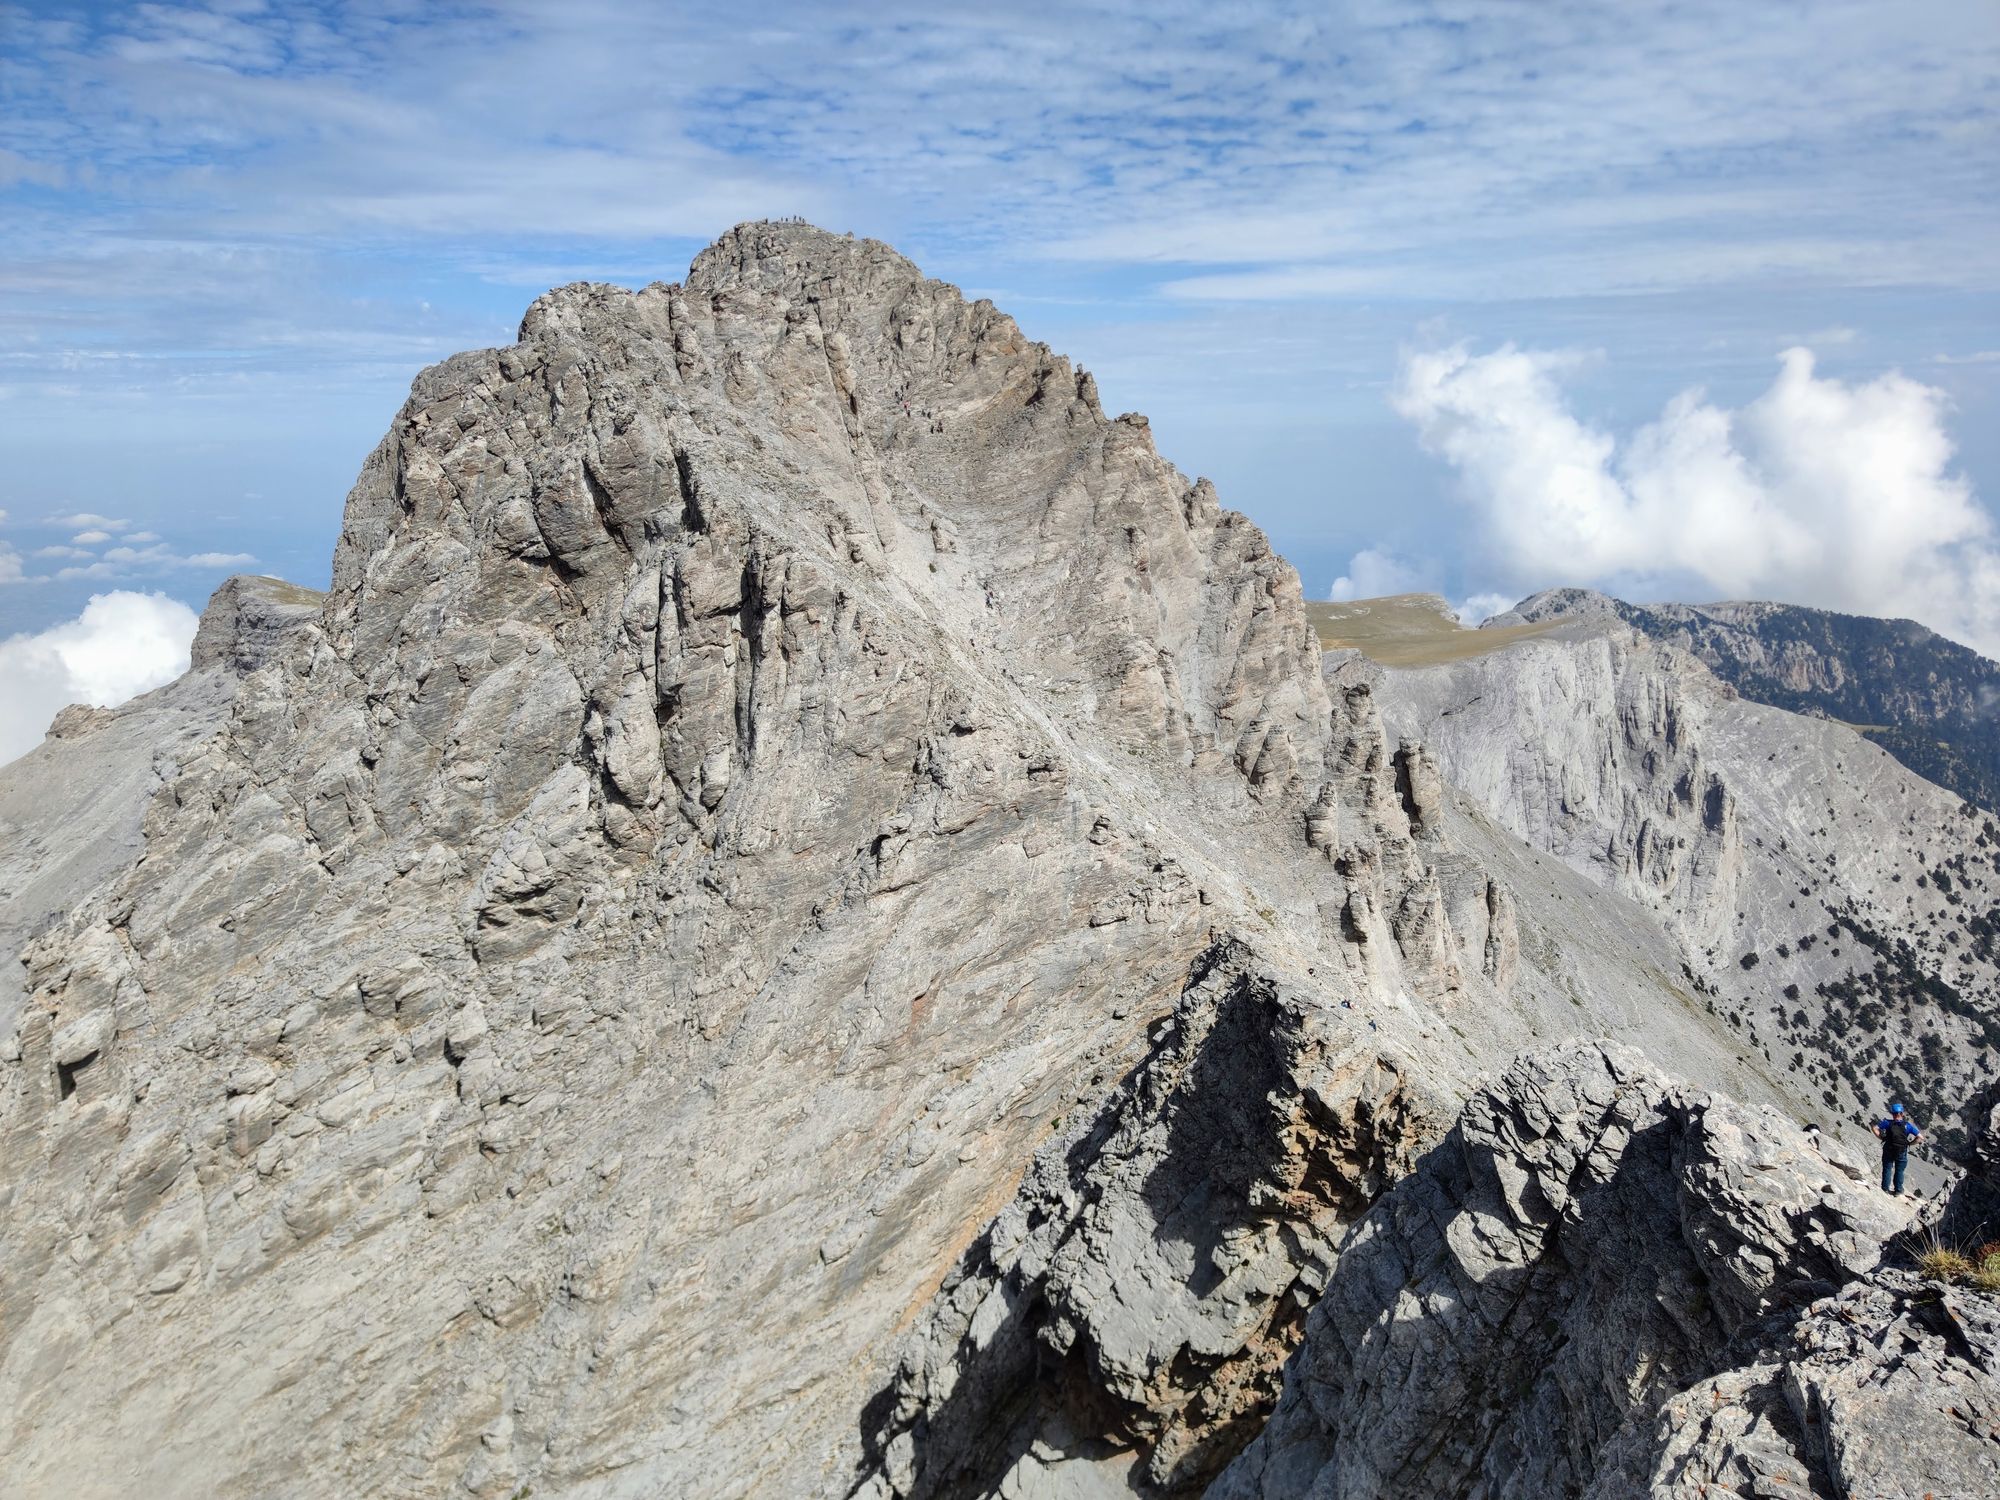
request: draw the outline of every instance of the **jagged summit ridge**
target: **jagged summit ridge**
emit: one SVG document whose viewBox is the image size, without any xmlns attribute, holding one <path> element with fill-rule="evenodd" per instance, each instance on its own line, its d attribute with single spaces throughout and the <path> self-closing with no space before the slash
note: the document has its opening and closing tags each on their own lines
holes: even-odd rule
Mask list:
<svg viewBox="0 0 2000 1500">
<path fill-rule="evenodd" d="M 442 539 L 519 558 L 582 574 L 646 545 L 647 528 L 742 498 L 755 531 L 861 570 L 971 643 L 995 645 L 992 616 L 1004 611 L 1026 654 L 1089 712 L 1125 716 L 1132 732 L 1194 754 L 1241 756 L 1249 769 L 1275 736 L 1268 774 L 1275 774 L 1301 715 L 1318 716 L 1310 686 L 1265 711 L 1256 696 L 1287 681 L 1309 681 L 1310 634 L 1296 613 L 1297 581 L 1248 522 L 1216 506 L 1212 486 L 1185 481 L 1155 454 L 1144 419 L 1104 420 L 1091 382 L 985 302 L 968 304 L 947 284 L 928 281 L 887 247 L 789 224 L 741 226 L 701 256 L 684 286 L 564 288 L 534 304 L 515 350 L 449 361 L 418 384 L 423 405 L 462 401 L 533 368 L 555 421 L 514 473 L 484 433 L 478 452 L 428 433 L 400 495 L 365 478 L 354 494 L 336 570 L 336 595 L 363 597 L 361 569 L 402 566 L 398 532 L 435 549 Z M 578 412 L 562 383 L 602 371 L 637 387 Z M 1211 619 L 1221 595 L 1209 579 L 1241 567 L 1263 580 L 1255 597 Z M 395 522 L 412 478 L 430 483 L 430 458 L 451 501 Z M 801 463 L 840 468 L 838 484 L 800 486 Z M 769 431 L 783 432 L 790 455 L 771 451 Z"/>
<path fill-rule="evenodd" d="M 1143 417 L 1106 418 L 1087 376 L 882 246 L 789 225 L 743 225 L 672 286 L 565 288 L 535 303 L 516 342 L 426 370 L 355 484 L 324 601 L 238 585 L 205 631 L 201 668 L 130 719 L 117 748 L 135 827 L 21 951 L 29 995 L 0 1049 L 0 1479 L 11 1494 L 660 1496 L 1198 1493 L 1259 1431 L 1356 1224 L 1435 1147 L 1456 1103 L 1527 1040 L 1605 1029 L 1767 1098 L 1783 1083 L 1721 1026 L 1689 1025 L 1666 936 L 1643 906 L 1549 867 L 1465 808 L 1436 748 L 1385 726 L 1376 682 L 1323 674 L 1292 573 L 1255 528 L 1158 456 Z M 144 716 L 199 695 L 200 713 L 160 740 Z"/>
<path fill-rule="evenodd" d="M 626 1493 L 808 1494 L 849 1484 L 896 1331 L 929 1298 L 1052 1127 L 1136 1065 L 1148 1031 L 1218 935 L 1239 933 L 1349 1031 L 1375 1037 L 1336 997 L 1489 992 L 1480 954 L 1503 937 L 1481 877 L 1439 878 L 1366 699 L 1328 701 L 1294 576 L 1255 528 L 1159 458 L 1143 418 L 1105 419 L 1087 379 L 1005 319 L 871 243 L 754 225 L 728 236 L 680 286 L 567 288 L 536 303 L 515 346 L 460 355 L 424 373 L 350 494 L 330 592 L 297 628 L 215 642 L 246 669 L 219 718 L 165 769 L 136 849 L 25 949 L 28 998 L 0 1066 L 9 1209 L 1 1267 L 0 1444 L 16 1486 L 261 1496 L 310 1473 L 325 1492 Z M 1377 1013 L 1381 1048 L 1413 1046 L 1433 1024 L 1408 997 Z M 79 1453 L 80 1424 L 133 1436 Z"/>
</svg>

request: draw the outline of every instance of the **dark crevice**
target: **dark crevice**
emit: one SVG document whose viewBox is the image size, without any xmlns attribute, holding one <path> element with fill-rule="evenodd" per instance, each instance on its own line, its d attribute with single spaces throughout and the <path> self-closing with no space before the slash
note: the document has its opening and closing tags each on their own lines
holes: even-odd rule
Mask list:
<svg viewBox="0 0 2000 1500">
<path fill-rule="evenodd" d="M 685 447 L 673 448 L 673 459 L 684 513 L 683 524 L 689 531 L 702 531 L 707 529 L 700 493 L 690 453 Z"/>
<path fill-rule="evenodd" d="M 76 1092 L 78 1075 L 97 1061 L 99 1052 L 93 1051 L 72 1062 L 66 1063 L 59 1061 L 55 1064 L 60 1099 L 68 1099 Z"/>
<path fill-rule="evenodd" d="M 620 546 L 629 552 L 630 548 L 623 535 L 616 517 L 616 502 L 598 477 L 591 462 L 586 458 L 581 465 L 583 482 L 602 527 Z"/>
</svg>

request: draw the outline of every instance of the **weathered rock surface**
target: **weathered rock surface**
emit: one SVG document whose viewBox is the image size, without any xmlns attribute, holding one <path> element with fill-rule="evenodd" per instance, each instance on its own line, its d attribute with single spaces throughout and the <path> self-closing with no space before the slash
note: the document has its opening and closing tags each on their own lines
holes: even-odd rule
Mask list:
<svg viewBox="0 0 2000 1500">
<path fill-rule="evenodd" d="M 1651 1422 L 1621 1431 L 1587 1500 L 1689 1495 L 1838 1497 L 1974 1497 L 2000 1493 L 2000 1298 L 1961 1287 L 1939 1285 L 1900 1270 L 1883 1270 L 1811 1306 L 1747 1363 L 1703 1380 L 1666 1402 Z"/>
<path fill-rule="evenodd" d="M 0 769 L 0 955 L 0 1046 L 16 1034 L 25 976 L 14 958 L 27 940 L 140 856 L 146 804 L 201 742 L 221 730 L 239 678 L 279 650 L 287 636 L 310 623 L 312 592 L 270 580 L 233 578 L 220 587 L 201 617 L 190 674 L 161 689 L 109 710 L 74 704 L 58 714 L 43 745 Z"/>
<path fill-rule="evenodd" d="M 1871 739 L 1920 775 L 1993 813 L 2000 807 L 2000 664 L 1909 620 L 1879 619 L 1769 602 L 1633 605 L 1589 590 L 1556 588 L 1531 597 L 1497 620 L 1498 629 L 1518 621 L 1544 621 L 1572 617 L 1616 619 L 1651 637 L 1686 649 L 1748 698 L 1792 711 L 1870 726 Z"/>
<path fill-rule="evenodd" d="M 1989 1476 L 2000 1449 L 1991 1421 L 2000 1303 L 1963 1300 L 1971 1347 L 1902 1327 L 1920 1292 L 1901 1272 L 1868 1277 L 1905 1214 L 1870 1185 L 1864 1163 L 1776 1116 L 1672 1083 L 1627 1049 L 1577 1042 L 1525 1057 L 1468 1103 L 1450 1135 L 1345 1237 L 1269 1425 L 1209 1493 L 1225 1500 L 1257 1498 L 1679 1496 L 1713 1483 L 1718 1494 L 1916 1494 L 1915 1476 Z M 1896 1434 L 1897 1407 L 1955 1399 L 1955 1407 Z M 1911 1443 L 1946 1444 L 1937 1456 L 1888 1481 Z M 1895 1331 L 1910 1339 L 1885 1349 L 1879 1340 Z"/>
<path fill-rule="evenodd" d="M 321 594 L 275 578 L 239 574 L 225 581 L 211 599 L 200 620 L 190 651 L 192 671 L 223 669 L 241 676 L 279 659 L 294 634 L 316 623 L 325 599 Z"/>
<path fill-rule="evenodd" d="M 1240 944 L 1223 944 L 1204 955 L 1174 1012 L 1153 1031 L 1149 1053 L 1115 1091 L 1041 1152 L 1016 1196 L 967 1252 L 907 1346 L 870 1438 L 862 1496 L 1095 1493 L 1101 1487 L 1194 1494 L 1258 1428 L 1277 1395 L 1277 1373 L 1323 1283 L 1339 1233 L 1437 1133 L 1442 1109 L 1430 1079 L 1407 1077 L 1408 1064 L 1340 1009 L 1273 979 Z"/>
<path fill-rule="evenodd" d="M 1218 937 L 1249 941 L 1280 981 L 1396 1055 L 1452 1053 L 1425 1071 L 1439 1089 L 1519 1040 L 1506 898 L 1431 835 L 1421 764 L 1404 781 L 1366 695 L 1329 702 L 1293 574 L 1254 528 L 1157 456 L 1143 417 L 1105 418 L 1088 375 L 882 247 L 795 225 L 746 225 L 701 255 L 683 286 L 563 288 L 530 308 L 518 343 L 428 370 L 351 494 L 331 591 L 316 614 L 245 584 L 230 626 L 204 631 L 199 661 L 244 670 L 219 729 L 192 738 L 145 807 L 143 859 L 116 861 L 24 950 L 29 993 L 0 1063 L 0 1452 L 10 1493 L 108 1494 L 798 1495 L 850 1488 L 867 1461 L 865 1405 L 894 1379 L 898 1341 L 1005 1203 L 1055 1120 L 1098 1107 Z M 1244 1339 L 1213 1384 L 1217 1412 L 1283 1354 L 1268 1328 L 1324 1227 L 1248 1254 L 1256 1289 L 1178 1315 L 1188 1348 Z M 1225 1426 L 1077 1295 L 1070 1321 L 1123 1393 L 1106 1432 L 1183 1430 L 1206 1465 Z M 1186 1131 L 1234 1129 L 1232 1107 L 1203 1105 Z"/>
<path fill-rule="evenodd" d="M 1844 726 L 1740 699 L 1688 653 L 1636 633 L 1602 610 L 1560 614 L 1561 627 L 1472 660 L 1386 670 L 1348 656 L 1331 663 L 1332 681 L 1370 680 L 1392 734 L 1425 741 L 1450 781 L 1483 817 L 1594 882 L 1645 907 L 1678 944 L 1685 980 L 1715 1017 L 1798 1082 L 1812 1119 L 1856 1121 L 1899 1097 L 1911 1101 L 1942 1145 L 1958 1146 L 1962 1104 L 2000 1062 L 2000 827 Z"/>
<path fill-rule="evenodd" d="M 1348 1271 L 1421 1245 L 1336 1248 L 1441 1134 L 1475 1078 L 1535 1039 L 1604 1032 L 1761 1102 L 1787 1099 L 1786 1070 L 1684 988 L 1685 942 L 1757 859 L 1754 830 L 1700 851 L 1657 843 L 1620 883 L 1468 800 L 1452 729 L 1385 727 L 1381 682 L 1326 676 L 1291 573 L 1255 528 L 1158 456 L 1143 417 L 1105 417 L 1091 377 L 879 244 L 768 223 L 742 226 L 699 256 L 684 285 L 564 287 L 531 306 L 517 342 L 427 370 L 351 494 L 329 594 L 316 604 L 268 580 L 236 581 L 210 608 L 187 679 L 114 715 L 65 714 L 53 741 L 0 776 L 9 905 L 27 996 L 0 1024 L 0 1489 L 11 1495 L 583 1497 L 1196 1494 L 1262 1427 L 1285 1363 Z M 1633 1061 L 1580 1103 L 1699 1179 L 1716 1307 L 1688 1323 L 1585 1276 L 1674 1372 L 1770 1302 L 1850 1271 L 1846 1220 L 1795 1224 L 1784 1184 L 1817 1183 L 1789 1136 L 1721 1147 L 1730 1108 L 1664 1096 Z M 1671 1382 L 1576 1355 L 1564 1398 L 1601 1426 Z M 1605 807 L 1681 796 L 1636 748 L 1606 772 Z M 1659 1178 L 1583 1151 L 1619 1202 Z M 1489 1252 L 1514 1256 L 1568 1210 L 1526 1218 Z M 69 852 L 55 830 L 103 817 L 103 848 Z M 1775 1163 L 1771 1181 L 1737 1181 L 1744 1153 Z"/>
</svg>

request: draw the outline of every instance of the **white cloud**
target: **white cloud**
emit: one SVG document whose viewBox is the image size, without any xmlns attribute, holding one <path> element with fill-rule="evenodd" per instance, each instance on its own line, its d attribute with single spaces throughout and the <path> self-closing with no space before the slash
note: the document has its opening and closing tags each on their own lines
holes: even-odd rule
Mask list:
<svg viewBox="0 0 2000 1500">
<path fill-rule="evenodd" d="M 1893 372 L 1855 385 L 1818 376 L 1809 350 L 1788 350 L 1769 390 L 1740 409 L 1719 408 L 1699 389 L 1684 391 L 1624 443 L 1573 414 L 1561 385 L 1584 357 L 1512 347 L 1477 356 L 1461 346 L 1407 355 L 1392 400 L 1428 448 L 1459 470 L 1461 496 L 1480 517 L 1483 565 L 1496 582 L 1526 590 L 1561 583 L 1592 583 L 1641 594 L 1687 584 L 1728 596 L 1771 598 L 1866 614 L 1913 617 L 1992 654 L 2000 653 L 2000 553 L 1993 545 L 1994 522 L 1954 470 L 1945 393 Z"/>
<path fill-rule="evenodd" d="M 1473 594 L 1453 608 L 1460 622 L 1468 626 L 1476 626 L 1488 618 L 1511 609 L 1517 601 L 1513 596 L 1501 593 L 1482 592 Z"/>
<path fill-rule="evenodd" d="M 1378 548 L 1366 548 L 1352 556 L 1346 573 L 1335 579 L 1328 596 L 1331 601 L 1341 602 L 1417 592 L 1438 592 L 1436 580 L 1440 570 L 1433 559 L 1408 560 Z M 1472 627 L 1493 615 L 1509 609 L 1516 601 L 1513 595 L 1479 591 L 1448 607 L 1461 623 Z"/>
<path fill-rule="evenodd" d="M 21 561 L 18 553 L 11 545 L 0 541 L 0 584 L 20 581 L 23 576 Z"/>
<path fill-rule="evenodd" d="M 77 528 L 85 530 L 122 531 L 130 525 L 129 521 L 105 516 L 91 512 L 78 512 L 51 517 L 49 524 L 67 528 Z"/>
<path fill-rule="evenodd" d="M 37 555 L 65 555 L 93 560 L 59 569 L 54 576 L 57 580 L 111 579 L 178 569 L 206 569 L 235 568 L 255 563 L 257 559 L 252 554 L 206 551 L 185 555 L 178 554 L 166 545 L 155 542 L 144 546 L 119 545 L 107 548 L 100 554 L 74 549 L 44 549 Z M 128 540 L 137 541 L 140 536 L 135 535 Z"/>
<path fill-rule="evenodd" d="M 1356 553 L 1350 560 L 1347 573 L 1335 579 L 1327 597 L 1334 601 L 1346 601 L 1419 591 L 1427 588 L 1427 570 L 1380 549 L 1370 548 Z"/>
<path fill-rule="evenodd" d="M 111 533 L 101 529 L 90 529 L 78 533 L 71 538 L 72 545 L 79 546 L 89 546 L 103 543 L 112 539 Z"/>
<path fill-rule="evenodd" d="M 48 545 L 36 549 L 33 555 L 40 558 L 76 558 L 85 559 L 90 558 L 95 555 L 84 548 L 67 545 Z"/>
<path fill-rule="evenodd" d="M 18 634 L 0 641 L 0 762 L 10 761 L 39 744 L 51 719 L 63 707 L 76 701 L 110 707 L 174 679 L 188 668 L 190 646 L 199 619 L 193 609 L 164 595 L 119 591 L 93 596 L 78 617 L 36 634 Z"/>
</svg>

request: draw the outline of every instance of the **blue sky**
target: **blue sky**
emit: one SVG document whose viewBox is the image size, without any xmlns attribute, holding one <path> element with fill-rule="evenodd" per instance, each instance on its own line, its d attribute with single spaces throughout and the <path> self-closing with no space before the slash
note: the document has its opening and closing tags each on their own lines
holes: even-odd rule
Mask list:
<svg viewBox="0 0 2000 1500">
<path fill-rule="evenodd" d="M 1653 596 L 1749 591 L 1854 609 L 1909 612 L 1993 650 L 2000 622 L 1976 597 L 2000 579 L 1988 508 L 2000 484 L 2000 5 L 1953 3 L 1175 5 L 928 5 L 262 4 L 0 7 L 0 634 L 46 631 L 105 590 L 159 591 L 195 605 L 232 569 L 323 583 L 345 491 L 420 367 L 463 347 L 505 342 L 536 292 L 569 279 L 675 280 L 697 248 L 738 219 L 790 214 L 885 239 L 1093 369 L 1109 408 L 1147 411 L 1162 451 L 1264 525 L 1315 594 L 1411 584 L 1490 602 L 1550 583 L 1598 583 Z M 1691 542 L 1662 520 L 1713 517 Z M 1816 356 L 1805 377 L 1778 357 L 1795 346 Z"/>
</svg>

